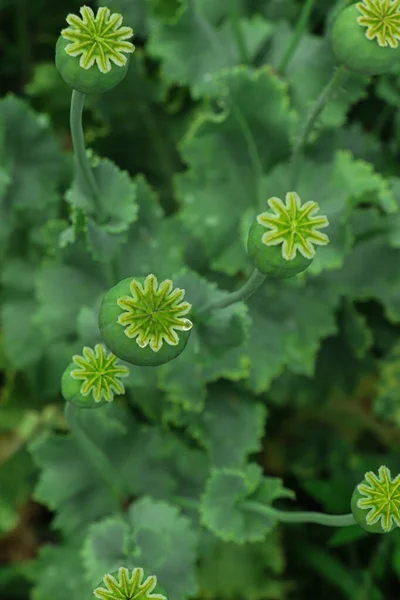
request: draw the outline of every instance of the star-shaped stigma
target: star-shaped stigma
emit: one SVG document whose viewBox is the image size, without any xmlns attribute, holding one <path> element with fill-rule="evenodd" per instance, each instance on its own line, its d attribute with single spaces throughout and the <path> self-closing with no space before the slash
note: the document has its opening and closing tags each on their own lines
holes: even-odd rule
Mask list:
<svg viewBox="0 0 400 600">
<path fill-rule="evenodd" d="M 392 480 L 390 470 L 385 466 L 381 466 L 377 475 L 371 471 L 366 473 L 364 478 L 367 483 L 362 482 L 356 488 L 363 497 L 358 499 L 357 504 L 358 508 L 370 511 L 366 514 L 366 521 L 368 525 L 375 525 L 379 520 L 383 531 L 388 532 L 396 526 L 400 527 L 400 474 Z"/>
<path fill-rule="evenodd" d="M 125 66 L 128 58 L 122 53 L 132 53 L 135 49 L 134 45 L 126 40 L 133 36 L 133 30 L 129 27 L 121 27 L 123 17 L 118 13 L 112 13 L 108 7 L 99 7 L 95 16 L 91 8 L 87 6 L 81 6 L 80 11 L 82 18 L 70 13 L 66 19 L 70 27 L 61 30 L 61 36 L 67 40 L 74 42 L 65 47 L 66 53 L 73 57 L 81 56 L 79 64 L 84 69 L 89 69 L 96 63 L 101 73 L 107 73 L 112 69 L 111 61 L 119 67 Z"/>
<path fill-rule="evenodd" d="M 79 368 L 71 371 L 70 375 L 74 379 L 83 381 L 80 391 L 83 396 L 87 396 L 91 393 L 96 402 L 100 402 L 104 396 L 105 401 L 111 402 L 115 394 L 125 394 L 124 384 L 118 378 L 129 376 L 129 369 L 125 366 L 117 364 L 118 358 L 110 352 L 107 356 L 105 345 L 101 344 L 97 344 L 94 349 L 84 346 L 82 355 L 73 355 L 72 360 Z"/>
<path fill-rule="evenodd" d="M 151 594 L 152 590 L 157 586 L 157 577 L 153 575 L 147 577 L 142 584 L 144 573 L 142 568 L 137 568 L 133 569 L 131 578 L 128 570 L 124 567 L 120 567 L 118 573 L 117 577 L 112 574 L 105 575 L 103 579 L 106 588 L 98 587 L 94 590 L 94 596 L 100 600 L 167 600 L 165 596 L 160 594 Z"/>
<path fill-rule="evenodd" d="M 312 259 L 315 255 L 315 250 L 312 244 L 325 245 L 329 242 L 328 236 L 316 229 L 327 227 L 329 223 L 326 216 L 314 216 L 319 209 L 317 202 L 309 201 L 302 205 L 300 198 L 296 192 L 290 192 L 286 194 L 286 204 L 279 198 L 273 197 L 268 200 L 268 204 L 272 210 L 261 214 L 257 216 L 257 223 L 271 230 L 263 234 L 262 242 L 268 246 L 272 246 L 282 244 L 282 257 L 287 260 L 292 260 L 296 257 L 297 249 L 305 258 Z"/>
<path fill-rule="evenodd" d="M 124 331 L 128 338 L 135 338 L 138 345 L 143 348 L 149 345 L 152 350 L 156 352 L 160 350 L 164 341 L 173 347 L 179 344 L 179 338 L 175 330 L 186 331 L 190 330 L 194 324 L 188 319 L 182 317 L 191 310 L 192 304 L 182 301 L 186 291 L 178 288 L 174 289 L 172 281 L 168 279 L 158 285 L 157 279 L 152 273 L 146 277 L 143 287 L 139 281 L 132 279 L 130 286 L 131 296 L 124 296 L 118 299 L 117 304 L 125 311 L 118 318 L 118 323 L 126 327 Z"/>
<path fill-rule="evenodd" d="M 364 0 L 356 4 L 357 9 L 363 15 L 357 18 L 357 22 L 361 25 L 367 27 L 366 36 L 369 40 L 377 39 L 379 46 L 384 47 L 389 46 L 392 48 L 398 48 L 400 37 L 400 0 Z"/>
</svg>

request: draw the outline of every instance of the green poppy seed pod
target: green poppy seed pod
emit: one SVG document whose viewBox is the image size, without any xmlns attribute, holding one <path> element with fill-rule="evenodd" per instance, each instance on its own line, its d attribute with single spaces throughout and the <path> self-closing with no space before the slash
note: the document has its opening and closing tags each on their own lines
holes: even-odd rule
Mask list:
<svg viewBox="0 0 400 600">
<path fill-rule="evenodd" d="M 365 0 L 356 4 L 351 5 L 341 11 L 333 24 L 331 38 L 333 51 L 336 57 L 345 67 L 359 74 L 376 75 L 384 73 L 400 62 L 400 0 Z"/>
<path fill-rule="evenodd" d="M 373 533 L 387 533 L 400 526 L 400 474 L 392 479 L 390 470 L 385 466 L 381 466 L 377 475 L 371 471 L 366 473 L 363 480 L 354 490 L 351 500 L 351 510 L 355 519 L 360 526 L 367 531 Z"/>
<path fill-rule="evenodd" d="M 111 351 L 122 359 L 132 364 L 140 366 L 157 366 L 173 360 L 185 349 L 193 325 L 191 321 L 184 317 L 191 311 L 191 304 L 183 301 L 185 290 L 174 288 L 171 280 L 166 280 L 159 284 L 154 274 L 150 274 L 146 277 L 128 278 L 121 281 L 108 291 L 104 296 L 101 304 L 99 316 L 99 326 L 104 342 Z"/>
<path fill-rule="evenodd" d="M 166 596 L 160 593 L 151 593 L 156 587 L 161 591 L 161 587 L 157 583 L 157 577 L 154 575 L 149 575 L 143 582 L 144 576 L 144 570 L 139 567 L 133 568 L 131 576 L 128 569 L 121 566 L 118 570 L 104 576 L 102 581 L 98 585 L 93 592 L 94 597 L 100 600 L 109 600 L 113 598 L 120 600 L 130 600 L 134 598 L 146 600 L 167 600 Z"/>
<path fill-rule="evenodd" d="M 317 230 L 329 225 L 327 216 L 314 216 L 319 209 L 318 203 L 309 201 L 302 205 L 300 198 L 296 192 L 288 192 L 286 196 L 286 204 L 279 198 L 273 197 L 268 200 L 268 204 L 271 210 L 258 215 L 250 227 L 247 244 L 248 255 L 257 269 L 266 275 L 276 278 L 289 278 L 305 270 L 311 263 L 315 255 L 313 244 L 326 245 L 329 241 L 328 236 Z"/>
<path fill-rule="evenodd" d="M 73 356 L 72 361 L 62 375 L 61 384 L 61 389 L 64 399 L 81 408 L 96 408 L 112 401 L 115 394 L 125 394 L 124 386 L 120 379 L 129 375 L 129 370 L 126 366 L 120 365 L 116 356 L 106 351 L 104 344 L 97 344 L 94 349 L 84 346 L 82 354 Z"/>
<path fill-rule="evenodd" d="M 129 27 L 121 27 L 123 17 L 117 13 L 112 13 L 107 7 L 100 7 L 95 16 L 93 10 L 87 6 L 80 7 L 81 18 L 70 13 L 66 19 L 70 27 L 62 30 L 56 45 L 55 63 L 58 70 L 66 83 L 74 89 L 84 94 L 97 93 L 103 93 L 115 87 L 126 75 L 129 65 L 129 53 L 134 52 L 134 45 L 126 40 L 133 36 L 133 30 Z"/>
</svg>

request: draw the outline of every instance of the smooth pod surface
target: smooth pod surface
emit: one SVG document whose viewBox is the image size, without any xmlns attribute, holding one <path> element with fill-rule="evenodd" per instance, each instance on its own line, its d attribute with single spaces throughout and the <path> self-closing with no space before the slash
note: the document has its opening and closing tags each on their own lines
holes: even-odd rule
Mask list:
<svg viewBox="0 0 400 600">
<path fill-rule="evenodd" d="M 85 69 L 80 66 L 80 58 L 68 55 L 65 50 L 66 46 L 71 43 L 60 35 L 56 45 L 55 62 L 57 69 L 66 83 L 74 89 L 84 94 L 99 93 L 103 93 L 109 91 L 121 82 L 124 78 L 128 70 L 130 57 L 127 55 L 127 61 L 124 66 L 112 65 L 111 70 L 107 73 L 103 73 L 94 65 L 88 69 Z"/>
<path fill-rule="evenodd" d="M 366 36 L 366 28 L 359 24 L 356 19 L 361 16 L 361 14 L 354 3 L 341 11 L 333 24 L 331 38 L 333 51 L 339 62 L 349 69 L 359 74 L 372 75 L 376 75 L 384 73 L 400 62 L 400 45 L 397 49 L 389 46 L 381 47 L 375 39 L 369 40 Z"/>
<path fill-rule="evenodd" d="M 293 260 L 286 260 L 282 255 L 282 245 L 268 246 L 262 242 L 262 236 L 267 230 L 255 220 L 250 227 L 248 238 L 247 251 L 249 256 L 255 266 L 263 273 L 271 277 L 280 278 L 290 278 L 303 271 L 310 265 L 313 259 L 309 259 L 298 253 Z"/>
</svg>

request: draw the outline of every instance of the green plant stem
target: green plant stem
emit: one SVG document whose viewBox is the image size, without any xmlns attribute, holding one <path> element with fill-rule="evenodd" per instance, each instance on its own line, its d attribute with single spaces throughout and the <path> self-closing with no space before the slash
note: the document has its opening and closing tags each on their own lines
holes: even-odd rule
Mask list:
<svg viewBox="0 0 400 600">
<path fill-rule="evenodd" d="M 283 57 L 278 67 L 278 72 L 283 74 L 285 71 L 297 48 L 302 36 L 307 28 L 309 20 L 313 7 L 315 3 L 315 0 L 307 0 L 303 5 L 299 19 L 296 26 L 295 31 L 286 52 Z"/>
<path fill-rule="evenodd" d="M 93 201 L 97 209 L 99 209 L 98 200 L 99 190 L 87 156 L 82 125 L 82 118 L 85 95 L 79 91 L 73 90 L 71 99 L 70 116 L 70 127 L 73 145 L 76 174 L 78 182 L 82 185 L 84 190 Z"/>
<path fill-rule="evenodd" d="M 107 457 L 88 436 L 82 427 L 79 421 L 79 411 L 91 409 L 81 409 L 74 406 L 71 402 L 66 402 L 65 407 L 65 417 L 72 433 L 77 443 L 86 457 L 100 477 L 111 491 L 116 501 L 119 510 L 121 510 L 121 506 L 125 498 L 125 495 L 121 487 L 117 482 L 117 473 L 113 466 L 110 462 Z"/>
<path fill-rule="evenodd" d="M 342 527 L 355 525 L 356 523 L 352 513 L 341 515 L 332 515 L 314 512 L 290 512 L 282 511 L 255 501 L 245 501 L 240 507 L 246 511 L 256 513 L 265 516 L 270 519 L 272 518 L 277 521 L 283 523 L 314 523 L 327 526 L 336 527 Z M 173 501 L 184 508 L 189 508 L 199 510 L 200 506 L 199 502 L 189 498 L 179 497 L 174 497 Z"/>
<path fill-rule="evenodd" d="M 312 512 L 286 512 L 252 501 L 247 501 L 242 504 L 242 508 L 248 511 L 271 518 L 283 523 L 315 523 L 326 526 L 337 527 L 342 527 L 355 525 L 356 523 L 352 513 L 341 515 L 330 515 L 322 513 Z"/>
<path fill-rule="evenodd" d="M 257 291 L 266 279 L 266 276 L 256 268 L 246 283 L 237 291 L 233 292 L 223 299 L 217 301 L 211 302 L 197 312 L 199 315 L 216 309 L 224 308 L 235 303 L 246 299 Z"/>
<path fill-rule="evenodd" d="M 323 90 L 313 106 L 304 122 L 293 150 L 291 164 L 291 176 L 290 187 L 291 191 L 295 190 L 297 184 L 300 171 L 302 157 L 304 148 L 308 140 L 308 138 L 318 118 L 325 107 L 339 89 L 348 75 L 348 70 L 342 64 L 336 68 L 330 80 Z"/>
<path fill-rule="evenodd" d="M 240 20 L 240 0 L 230 0 L 230 20 L 232 28 L 234 34 L 239 52 L 241 63 L 245 65 L 249 64 L 250 60 L 246 42 Z"/>
</svg>

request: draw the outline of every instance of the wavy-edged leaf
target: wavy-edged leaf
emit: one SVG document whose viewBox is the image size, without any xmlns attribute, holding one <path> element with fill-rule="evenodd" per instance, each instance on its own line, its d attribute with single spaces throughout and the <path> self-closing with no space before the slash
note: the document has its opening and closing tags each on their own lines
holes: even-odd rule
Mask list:
<svg viewBox="0 0 400 600">
<path fill-rule="evenodd" d="M 270 68 L 266 66 L 254 72 L 242 67 L 237 67 L 218 76 L 224 110 L 219 114 L 208 111 L 201 112 L 186 135 L 181 146 L 182 155 L 189 168 L 185 173 L 176 175 L 176 188 L 181 205 L 180 218 L 190 234 L 202 243 L 212 269 L 231 275 L 246 269 L 249 263 L 245 248 L 240 242 L 240 226 L 243 213 L 250 207 L 258 208 L 260 200 L 260 177 L 290 153 L 290 138 L 296 115 L 290 110 L 286 85 L 273 74 Z"/>
<path fill-rule="evenodd" d="M 198 587 L 196 579 L 196 571 L 198 532 L 194 530 L 189 519 L 179 513 L 178 508 L 170 504 L 145 497 L 134 503 L 129 510 L 128 519 L 133 529 L 132 544 L 133 556 L 140 561 L 141 565 L 156 575 L 160 584 L 167 592 L 168 600 L 183 600 L 189 596 L 196 595 L 198 591 Z"/>
</svg>

